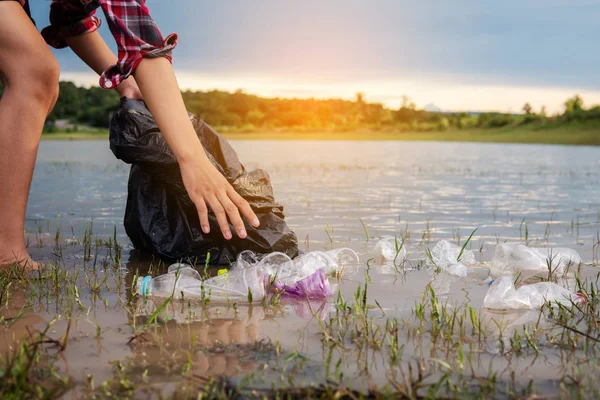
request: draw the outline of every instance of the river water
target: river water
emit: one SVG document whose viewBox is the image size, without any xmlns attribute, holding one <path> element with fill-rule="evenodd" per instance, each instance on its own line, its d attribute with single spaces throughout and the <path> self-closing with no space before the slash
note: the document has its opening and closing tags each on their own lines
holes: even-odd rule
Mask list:
<svg viewBox="0 0 600 400">
<path fill-rule="evenodd" d="M 401 275 L 395 268 L 373 267 L 369 269 L 369 302 L 383 315 L 403 321 L 412 320 L 415 303 L 422 300 L 429 282 L 439 298 L 454 304 L 470 304 L 486 319 L 482 304 L 487 288 L 487 269 L 475 268 L 467 278 L 436 276 L 424 268 L 415 268 L 424 257 L 424 248 L 441 239 L 462 243 L 476 227 L 470 246 L 478 261 L 488 261 L 495 245 L 506 241 L 542 247 L 561 246 L 576 249 L 587 264 L 595 263 L 600 219 L 600 147 L 572 146 L 376 141 L 231 141 L 247 169 L 262 168 L 270 173 L 277 201 L 284 205 L 287 223 L 297 233 L 301 249 L 307 251 L 346 247 L 356 250 L 365 266 L 379 237 L 408 234 L 409 258 Z M 56 230 L 60 229 L 60 243 L 67 244 L 73 235 L 80 238 L 92 223 L 94 236 L 112 238 L 115 227 L 118 241 L 125 246 L 122 275 L 129 275 L 149 261 L 132 257 L 122 225 L 129 166 L 115 159 L 104 141 L 42 141 L 40 148 L 27 211 L 26 229 L 32 255 L 47 262 L 52 260 Z M 230 316 L 227 310 L 209 309 L 203 321 L 183 327 L 173 319 L 166 341 L 179 349 L 193 337 L 204 345 L 253 343 L 263 340 L 278 344 L 286 352 L 298 352 L 311 361 L 305 371 L 319 371 L 329 362 L 320 324 L 334 313 L 330 303 L 319 309 L 319 319 L 301 304 L 273 308 L 245 307 Z M 73 339 L 57 367 L 81 383 L 89 373 L 99 382 L 112 377 L 114 360 L 143 358 L 146 365 L 159 364 L 160 350 L 132 346 L 128 341 L 136 331 L 136 320 L 119 301 L 126 289 L 102 288 L 99 303 L 88 289 L 80 294 L 86 310 L 70 334 Z M 530 379 L 551 384 L 562 377 L 559 367 L 562 355 L 549 351 L 540 357 L 525 356 L 522 364 L 510 365 L 488 342 L 485 353 L 471 362 L 486 370 L 492 364 L 502 379 L 509 379 L 510 371 L 516 372 L 525 383 Z M 382 387 L 390 381 L 385 357 L 375 351 L 365 360 L 350 351 L 335 354 L 346 377 Z M 191 356 L 193 374 L 204 377 L 214 375 L 244 376 L 263 362 L 240 360 L 239 354 L 197 353 Z M 65 311 L 54 305 L 30 314 L 22 326 L 42 326 Z M 352 299 L 358 285 L 365 282 L 364 266 L 354 276 L 335 284 L 347 300 Z M 406 339 L 403 358 L 433 357 L 431 344 L 425 346 Z M 74 245 L 64 254 L 65 267 L 72 271 L 81 268 L 81 246 Z M 153 377 L 166 388 L 175 388 L 179 378 L 159 372 Z M 59 319 L 52 328 L 55 336 L 63 335 L 67 325 L 64 319 Z M 586 267 L 585 277 L 595 275 L 594 267 Z M 506 317 L 517 322 L 524 314 Z"/>
</svg>

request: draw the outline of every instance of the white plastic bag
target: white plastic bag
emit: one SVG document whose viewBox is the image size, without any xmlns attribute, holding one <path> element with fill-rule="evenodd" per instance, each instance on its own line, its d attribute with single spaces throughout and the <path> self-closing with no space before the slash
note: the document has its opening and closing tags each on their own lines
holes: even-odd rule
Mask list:
<svg viewBox="0 0 600 400">
<path fill-rule="evenodd" d="M 581 258 L 576 251 L 568 248 L 536 248 L 530 247 L 520 244 L 513 244 L 505 243 L 496 246 L 493 258 L 490 263 L 490 272 L 493 276 L 510 275 L 516 276 L 520 273 L 522 278 L 541 277 L 548 276 L 551 267 L 553 276 L 563 276 L 576 267 L 581 263 Z"/>
<path fill-rule="evenodd" d="M 509 276 L 502 276 L 492 282 L 484 300 L 484 307 L 491 309 L 538 309 L 548 302 L 554 302 L 569 305 L 573 302 L 581 302 L 583 298 L 565 288 L 550 282 L 542 282 L 529 285 L 524 285 L 516 289 L 514 285 L 513 278 Z"/>
<path fill-rule="evenodd" d="M 427 258 L 426 265 L 433 267 L 438 267 L 450 274 L 461 277 L 467 276 L 467 265 L 475 263 L 475 257 L 473 251 L 465 249 L 458 261 L 458 257 L 462 248 L 445 240 L 441 240 L 430 250 L 431 258 Z"/>
</svg>

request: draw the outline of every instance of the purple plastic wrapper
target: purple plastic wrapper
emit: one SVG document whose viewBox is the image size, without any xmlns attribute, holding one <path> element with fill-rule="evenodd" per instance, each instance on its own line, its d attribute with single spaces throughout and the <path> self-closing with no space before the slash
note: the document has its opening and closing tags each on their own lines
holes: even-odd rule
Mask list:
<svg viewBox="0 0 600 400">
<path fill-rule="evenodd" d="M 266 281 L 267 289 L 274 293 L 282 293 L 281 298 L 306 299 L 325 299 L 331 295 L 331 290 L 328 279 L 323 270 L 319 268 L 317 271 L 305 278 L 297 282 L 293 286 L 289 285 L 285 285 L 277 279 L 272 283 L 268 278 Z"/>
</svg>

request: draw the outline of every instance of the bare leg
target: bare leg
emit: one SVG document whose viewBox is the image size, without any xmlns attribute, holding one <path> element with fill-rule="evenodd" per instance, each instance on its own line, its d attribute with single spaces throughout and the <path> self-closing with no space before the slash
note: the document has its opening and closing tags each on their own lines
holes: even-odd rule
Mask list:
<svg viewBox="0 0 600 400">
<path fill-rule="evenodd" d="M 43 40 L 19 4 L 11 1 L 0 1 L 0 76 L 5 85 L 5 90 L 0 102 L 0 270 L 10 264 L 18 263 L 27 269 L 39 269 L 42 265 L 32 262 L 27 252 L 24 241 L 24 220 L 28 196 L 40 137 L 46 117 L 53 107 L 58 95 L 59 70 L 55 59 Z"/>
</svg>

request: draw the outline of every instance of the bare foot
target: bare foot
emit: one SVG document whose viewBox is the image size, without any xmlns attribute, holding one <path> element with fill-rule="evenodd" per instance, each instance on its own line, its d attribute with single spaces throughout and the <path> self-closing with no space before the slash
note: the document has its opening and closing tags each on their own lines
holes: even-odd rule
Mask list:
<svg viewBox="0 0 600 400">
<path fill-rule="evenodd" d="M 6 272 L 17 271 L 25 273 L 35 271 L 40 271 L 44 268 L 44 264 L 35 261 L 31 259 L 27 252 L 16 253 L 13 257 L 0 257 L 0 273 Z"/>
</svg>

